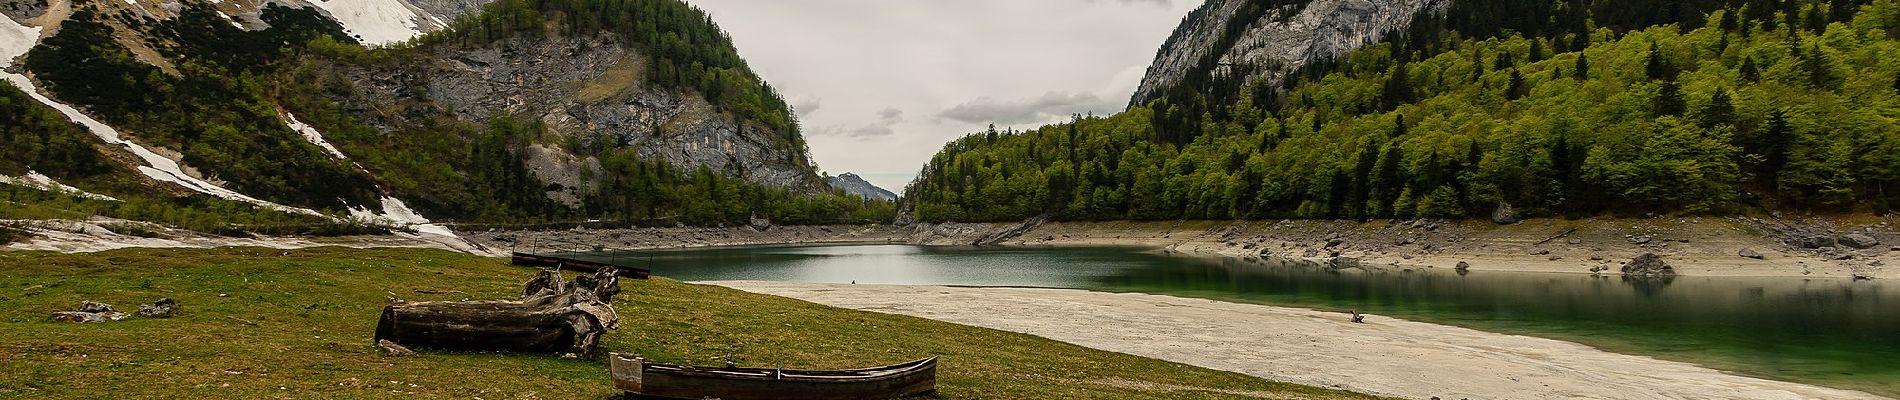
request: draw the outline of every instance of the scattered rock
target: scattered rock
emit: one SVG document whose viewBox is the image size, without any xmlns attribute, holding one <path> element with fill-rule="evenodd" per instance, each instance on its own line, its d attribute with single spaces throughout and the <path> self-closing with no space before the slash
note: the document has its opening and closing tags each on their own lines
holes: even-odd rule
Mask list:
<svg viewBox="0 0 1900 400">
<path fill-rule="evenodd" d="M 1630 239 L 1631 242 L 1638 245 L 1642 245 L 1650 243 L 1653 239 L 1649 237 L 1636 237 Z"/>
<path fill-rule="evenodd" d="M 1856 281 L 1867 280 L 1872 280 L 1875 278 L 1870 274 L 1857 272 L 1852 274 L 1852 279 Z"/>
<path fill-rule="evenodd" d="M 1319 255 L 1319 249 L 1312 249 L 1310 248 L 1305 250 L 1305 252 L 1301 254 L 1303 258 L 1313 258 Z"/>
<path fill-rule="evenodd" d="M 65 311 L 52 313 L 51 319 L 56 322 L 79 323 L 93 323 L 123 320 L 130 315 L 116 311 L 108 304 L 90 301 L 83 301 L 76 311 Z"/>
<path fill-rule="evenodd" d="M 1799 243 L 1801 247 L 1809 249 L 1818 249 L 1835 246 L 1837 242 L 1836 237 L 1826 236 L 1812 236 L 1801 239 Z"/>
<path fill-rule="evenodd" d="M 151 304 L 141 305 L 137 313 L 140 316 L 156 318 L 170 318 L 174 314 L 176 302 L 169 298 L 162 298 Z"/>
<path fill-rule="evenodd" d="M 1464 261 L 1460 261 L 1455 265 L 1454 269 L 1458 271 L 1468 271 L 1470 268 L 1470 264 Z"/>
<path fill-rule="evenodd" d="M 386 357 L 406 357 L 416 355 L 415 352 L 389 340 L 385 339 L 377 340 L 377 345 Z"/>
<path fill-rule="evenodd" d="M 1760 259 L 1764 259 L 1764 256 L 1752 249 L 1745 248 L 1740 250 L 1738 254 L 1740 257 L 1760 260 Z"/>
<path fill-rule="evenodd" d="M 1592 255 L 1589 260 L 1596 261 L 1600 261 L 1604 260 L 1604 257 L 1600 255 Z"/>
<path fill-rule="evenodd" d="M 1621 271 L 1628 276 L 1656 277 L 1675 276 L 1676 272 L 1659 256 L 1652 253 L 1646 253 L 1637 257 L 1628 263 L 1621 267 Z"/>
<path fill-rule="evenodd" d="M 1840 236 L 1837 241 L 1841 245 L 1858 249 L 1868 249 L 1880 245 L 1879 240 L 1869 235 L 1863 234 L 1849 234 Z"/>
<path fill-rule="evenodd" d="M 1583 242 L 1580 239 L 1572 238 L 1567 240 L 1568 244 L 1575 245 L 1579 245 Z"/>
<path fill-rule="evenodd" d="M 1532 255 L 1549 255 L 1551 252 L 1548 250 L 1540 250 L 1530 253 Z"/>
<path fill-rule="evenodd" d="M 1521 222 L 1521 218 L 1512 208 L 1508 203 L 1500 203 L 1498 207 L 1492 214 L 1492 221 L 1497 224 L 1502 225 L 1506 225 L 1515 224 Z"/>
<path fill-rule="evenodd" d="M 97 313 L 101 313 L 114 312 L 115 310 L 111 305 L 88 300 L 82 302 L 76 310 L 80 312 Z"/>
<path fill-rule="evenodd" d="M 1344 243 L 1344 240 L 1339 238 L 1332 238 L 1327 241 L 1324 247 L 1330 249 L 1338 246 Z"/>
</svg>

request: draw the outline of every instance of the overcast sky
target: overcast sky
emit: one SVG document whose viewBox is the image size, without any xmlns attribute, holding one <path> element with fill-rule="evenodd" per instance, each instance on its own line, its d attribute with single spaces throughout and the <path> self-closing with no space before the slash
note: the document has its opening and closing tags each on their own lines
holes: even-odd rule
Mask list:
<svg viewBox="0 0 1900 400">
<path fill-rule="evenodd" d="M 712 14 L 714 21 L 731 34 L 743 58 L 795 106 L 818 167 L 833 175 L 856 172 L 880 187 L 899 192 L 947 141 L 988 127 L 1027 129 L 1062 120 L 1074 113 L 1112 114 L 1123 109 L 1157 50 L 1182 17 L 1201 2 L 1193 0 L 687 0 Z"/>
</svg>

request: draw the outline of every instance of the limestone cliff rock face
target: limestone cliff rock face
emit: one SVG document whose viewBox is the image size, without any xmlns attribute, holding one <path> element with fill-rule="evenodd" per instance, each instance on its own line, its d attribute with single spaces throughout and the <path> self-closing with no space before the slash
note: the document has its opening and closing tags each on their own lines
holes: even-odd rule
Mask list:
<svg viewBox="0 0 1900 400">
<path fill-rule="evenodd" d="M 1267 8 L 1242 15 L 1253 0 L 1209 0 L 1202 8 L 1189 16 L 1159 51 L 1132 99 L 1137 104 L 1156 98 L 1168 87 L 1203 65 L 1206 57 L 1217 57 L 1212 74 L 1232 74 L 1236 65 L 1251 66 L 1252 73 L 1247 80 L 1266 79 L 1276 85 L 1309 62 L 1337 56 L 1382 40 L 1385 34 L 1403 30 L 1421 13 L 1443 11 L 1454 0 L 1309 0 L 1275 8 Z"/>
<path fill-rule="evenodd" d="M 527 157 L 536 176 L 549 185 L 580 193 L 550 193 L 550 197 L 571 204 L 595 186 L 590 180 L 608 177 L 598 173 L 598 160 L 576 157 L 559 150 L 564 143 L 636 149 L 641 159 L 666 161 L 686 172 L 702 167 L 757 184 L 813 191 L 824 186 L 799 155 L 787 135 L 716 109 L 696 93 L 652 88 L 644 81 L 645 58 L 608 34 L 586 38 L 518 38 L 476 47 L 440 46 L 424 50 L 423 61 L 349 72 L 365 109 L 380 104 L 422 103 L 431 111 L 390 117 L 370 114 L 371 125 L 390 131 L 403 122 L 443 111 L 462 121 L 484 123 L 497 116 L 540 120 L 559 136 Z"/>
</svg>

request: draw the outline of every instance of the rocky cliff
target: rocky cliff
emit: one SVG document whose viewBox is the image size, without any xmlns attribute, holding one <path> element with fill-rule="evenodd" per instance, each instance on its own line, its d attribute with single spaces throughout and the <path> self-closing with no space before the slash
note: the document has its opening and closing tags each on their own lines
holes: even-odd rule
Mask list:
<svg viewBox="0 0 1900 400">
<path fill-rule="evenodd" d="M 1388 33 L 1404 30 L 1419 13 L 1443 11 L 1453 0 L 1210 0 L 1187 17 L 1158 52 L 1132 99 L 1133 104 L 1142 104 L 1161 96 L 1170 86 L 1180 83 L 1184 78 L 1200 74 L 1246 82 L 1263 79 L 1277 85 L 1288 75 L 1313 61 L 1336 57 L 1363 46 L 1378 42 Z"/>
<path fill-rule="evenodd" d="M 557 135 L 527 153 L 530 170 L 543 182 L 564 188 L 549 195 L 572 206 L 606 174 L 598 174 L 598 161 L 563 152 L 559 145 L 571 142 L 583 146 L 634 147 L 643 159 L 660 160 L 689 170 L 701 167 L 762 185 L 810 190 L 822 187 L 809 167 L 798 162 L 797 150 L 768 128 L 717 110 L 696 92 L 657 89 L 643 83 L 645 57 L 609 33 L 592 37 L 512 38 L 491 45 L 471 46 L 443 45 L 425 47 L 418 62 L 349 71 L 363 109 L 415 100 L 427 105 L 431 113 L 371 117 L 387 131 L 399 125 L 394 119 L 413 120 L 443 112 L 463 121 L 480 123 L 501 115 L 540 121 Z"/>
</svg>

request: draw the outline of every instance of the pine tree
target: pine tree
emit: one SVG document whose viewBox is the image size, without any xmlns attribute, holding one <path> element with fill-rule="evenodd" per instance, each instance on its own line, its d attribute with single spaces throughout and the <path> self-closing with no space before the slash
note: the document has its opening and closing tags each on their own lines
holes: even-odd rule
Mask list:
<svg viewBox="0 0 1900 400">
<path fill-rule="evenodd" d="M 1517 100 L 1528 94 L 1528 89 L 1524 78 L 1518 69 L 1513 68 L 1510 73 L 1509 80 L 1506 89 L 1506 96 L 1508 100 Z"/>
<path fill-rule="evenodd" d="M 1544 58 L 1544 54 L 1543 38 L 1533 38 L 1531 41 L 1528 57 L 1529 62 L 1534 63 L 1542 61 Z"/>
<path fill-rule="evenodd" d="M 1751 57 L 1744 57 L 1744 61 L 1740 67 L 1739 73 L 1742 80 L 1749 83 L 1759 83 L 1761 79 L 1760 71 Z"/>
<path fill-rule="evenodd" d="M 1724 88 L 1717 88 L 1707 103 L 1696 112 L 1698 121 L 1703 128 L 1712 128 L 1722 125 L 1733 125 L 1735 118 L 1735 110 L 1730 96 Z"/>
<path fill-rule="evenodd" d="M 1680 116 L 1686 111 L 1686 103 L 1676 80 L 1666 80 L 1662 84 L 1652 102 L 1652 114 L 1657 117 L 1668 116 Z"/>
<path fill-rule="evenodd" d="M 1408 81 L 1409 75 L 1407 65 L 1402 62 L 1394 66 L 1381 93 L 1382 108 L 1386 110 L 1392 110 L 1410 101 L 1412 92 L 1411 86 Z"/>
<path fill-rule="evenodd" d="M 1573 72 L 1575 80 L 1586 80 L 1589 78 L 1590 66 L 1586 53 L 1579 52 L 1578 57 Z"/>
<path fill-rule="evenodd" d="M 1674 80 L 1676 75 L 1676 71 L 1669 61 L 1663 56 L 1657 44 L 1652 41 L 1645 63 L 1646 78 L 1653 81 L 1662 80 Z"/>
</svg>

